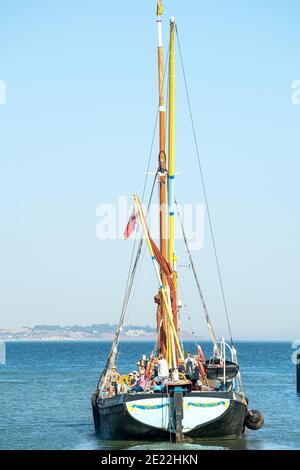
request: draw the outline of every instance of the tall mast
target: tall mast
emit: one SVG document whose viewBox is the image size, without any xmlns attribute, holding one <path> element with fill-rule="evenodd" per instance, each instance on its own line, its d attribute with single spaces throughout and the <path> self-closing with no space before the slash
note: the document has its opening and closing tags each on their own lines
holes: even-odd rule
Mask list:
<svg viewBox="0 0 300 470">
<path fill-rule="evenodd" d="M 170 20 L 170 41 L 169 64 L 169 117 L 168 122 L 169 126 L 168 133 L 168 225 L 169 229 L 168 246 L 168 260 L 171 267 L 176 272 L 176 257 L 174 249 L 174 224 L 175 202 L 174 190 L 175 176 L 175 19 L 173 16 Z M 173 320 L 176 330 L 178 327 L 177 315 Z M 174 273 L 174 282 L 176 288 L 176 273 Z"/>
<path fill-rule="evenodd" d="M 159 216 L 160 238 L 160 250 L 165 259 L 167 256 L 167 217 L 166 213 L 167 193 L 167 174 L 166 165 L 165 142 L 165 112 L 164 89 L 164 63 L 163 56 L 162 33 L 162 23 L 161 19 L 162 11 L 162 5 L 161 1 L 158 1 L 157 6 L 157 23 L 158 45 L 158 72 L 159 94 L 159 166 L 159 197 L 160 209 Z M 166 336 L 167 324 L 164 305 L 160 294 L 160 310 L 162 316 L 157 319 L 158 323 L 158 350 L 166 356 L 167 350 L 167 343 Z M 166 284 L 166 279 L 165 275 L 161 270 L 161 277 L 164 287 Z"/>
</svg>

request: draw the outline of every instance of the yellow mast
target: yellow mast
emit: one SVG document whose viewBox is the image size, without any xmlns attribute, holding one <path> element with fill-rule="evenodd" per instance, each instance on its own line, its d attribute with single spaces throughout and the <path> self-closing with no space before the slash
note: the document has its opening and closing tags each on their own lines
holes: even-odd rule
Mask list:
<svg viewBox="0 0 300 470">
<path fill-rule="evenodd" d="M 174 45 L 175 31 L 175 18 L 172 17 L 170 21 L 170 42 L 169 65 L 169 118 L 168 161 L 168 195 L 169 215 L 168 219 L 169 225 L 168 250 L 168 260 L 173 270 L 174 268 L 175 261 L 174 244 L 174 214 L 175 210 L 174 191 L 175 169 L 175 49 Z"/>
<path fill-rule="evenodd" d="M 169 64 L 169 118 L 168 122 L 169 126 L 168 131 L 168 233 L 168 260 L 171 267 L 174 271 L 174 277 L 173 277 L 175 288 L 177 284 L 176 273 L 176 257 L 174 249 L 174 224 L 175 202 L 174 190 L 175 176 L 175 19 L 173 16 L 170 21 L 170 41 Z M 173 353 L 177 357 L 176 345 L 175 347 L 172 331 L 169 331 L 169 343 L 173 344 Z M 178 323 L 177 312 L 173 314 L 173 321 L 177 335 L 178 329 Z"/>
</svg>

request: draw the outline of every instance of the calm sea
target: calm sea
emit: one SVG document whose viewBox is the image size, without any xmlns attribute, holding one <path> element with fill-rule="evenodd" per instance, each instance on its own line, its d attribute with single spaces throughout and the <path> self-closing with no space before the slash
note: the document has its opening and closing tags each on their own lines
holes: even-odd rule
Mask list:
<svg viewBox="0 0 300 470">
<path fill-rule="evenodd" d="M 6 351 L 7 355 L 7 365 L 0 365 L 0 449 L 110 449 L 114 448 L 157 449 L 176 449 L 177 445 L 166 442 L 150 443 L 101 441 L 94 433 L 90 399 L 110 347 L 110 343 L 98 342 L 8 342 Z M 300 396 L 296 395 L 295 374 L 295 367 L 291 359 L 293 350 L 290 343 L 272 342 L 242 342 L 237 344 L 245 391 L 251 407 L 262 411 L 265 418 L 265 427 L 258 431 L 248 431 L 240 440 L 182 444 L 186 449 L 300 449 Z M 135 369 L 135 362 L 143 353 L 149 354 L 154 346 L 150 343 L 136 342 L 129 343 L 125 342 L 121 345 L 118 365 L 121 372 Z M 207 344 L 203 344 L 203 349 L 207 356 L 212 348 Z M 188 348 L 193 348 L 193 344 L 188 344 Z"/>
</svg>

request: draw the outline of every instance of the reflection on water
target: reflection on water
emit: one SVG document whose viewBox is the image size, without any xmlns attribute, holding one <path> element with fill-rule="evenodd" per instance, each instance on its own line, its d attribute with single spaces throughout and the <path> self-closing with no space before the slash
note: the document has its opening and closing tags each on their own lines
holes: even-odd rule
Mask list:
<svg viewBox="0 0 300 470">
<path fill-rule="evenodd" d="M 169 444 L 160 443 L 156 445 L 152 444 L 154 443 L 148 443 L 150 444 L 132 446 L 127 448 L 129 450 L 162 450 L 160 451 L 166 450 L 166 451 L 170 450 L 174 451 L 183 450 L 191 450 L 189 451 L 196 450 L 223 450 L 226 448 L 219 446 L 209 446 L 193 444 L 185 443 L 178 445 L 180 444 L 173 444 L 169 443 Z"/>
<path fill-rule="evenodd" d="M 120 449 L 133 450 L 170 450 L 174 451 L 183 450 L 228 450 L 232 449 L 247 450 L 247 439 L 243 437 L 235 440 L 197 440 L 189 441 L 178 444 L 170 442 L 149 442 L 145 441 L 138 443 L 135 441 L 98 441 L 99 449 L 114 450 Z"/>
<path fill-rule="evenodd" d="M 245 435 L 238 439 L 212 440 L 196 440 L 185 442 L 178 444 L 166 441 L 164 442 L 140 441 L 142 442 L 132 441 L 102 440 L 93 433 L 86 442 L 82 442 L 76 449 L 121 450 L 171 450 L 173 451 L 186 450 L 265 450 L 271 449 L 276 450 L 287 450 L 291 448 L 290 446 L 283 443 L 279 445 L 274 444 L 271 446 L 258 435 L 256 439 L 250 431 L 246 431 Z"/>
</svg>

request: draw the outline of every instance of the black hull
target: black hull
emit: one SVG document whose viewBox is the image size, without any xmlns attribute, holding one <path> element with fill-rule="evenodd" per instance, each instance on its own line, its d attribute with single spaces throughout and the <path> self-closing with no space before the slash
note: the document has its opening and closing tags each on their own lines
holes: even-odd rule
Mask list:
<svg viewBox="0 0 300 470">
<path fill-rule="evenodd" d="M 169 440 L 170 436 L 170 430 L 150 426 L 139 421 L 132 417 L 127 411 L 126 402 L 130 402 L 147 398 L 153 398 L 153 394 L 143 394 L 132 395 L 121 395 L 104 400 L 96 399 L 95 395 L 92 396 L 92 401 L 95 429 L 100 435 L 102 439 L 123 440 Z M 245 419 L 247 412 L 247 406 L 233 397 L 231 393 L 225 392 L 198 392 L 185 395 L 188 397 L 212 397 L 221 399 L 226 398 L 230 400 L 228 408 L 220 417 L 195 427 L 189 431 L 184 433 L 184 438 L 193 439 L 235 439 L 240 437 L 243 432 Z M 162 394 L 154 394 L 158 397 L 162 397 Z"/>
</svg>

